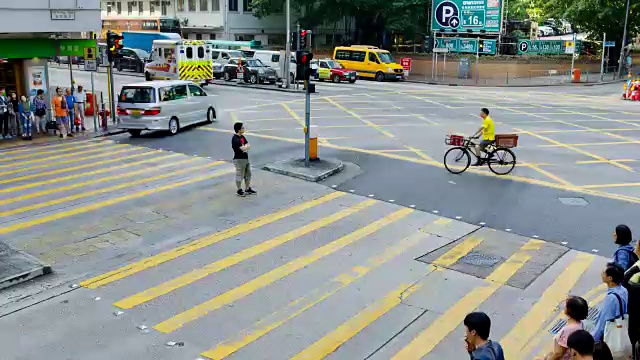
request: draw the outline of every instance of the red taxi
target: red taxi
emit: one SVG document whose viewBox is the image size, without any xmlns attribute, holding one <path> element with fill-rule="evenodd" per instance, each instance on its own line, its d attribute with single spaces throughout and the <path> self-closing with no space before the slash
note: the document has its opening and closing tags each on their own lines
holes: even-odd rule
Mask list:
<svg viewBox="0 0 640 360">
<path fill-rule="evenodd" d="M 358 75 L 356 71 L 346 69 L 338 62 L 329 58 L 327 59 L 323 59 L 313 60 L 311 65 L 314 70 L 315 79 L 320 81 L 329 80 L 335 83 L 338 83 L 342 81 L 347 81 L 351 83 L 355 83 Z"/>
</svg>

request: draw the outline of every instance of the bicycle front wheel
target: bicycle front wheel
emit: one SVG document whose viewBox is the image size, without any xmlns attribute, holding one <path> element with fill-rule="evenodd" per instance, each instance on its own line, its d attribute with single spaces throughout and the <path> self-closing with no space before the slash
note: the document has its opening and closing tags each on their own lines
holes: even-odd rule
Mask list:
<svg viewBox="0 0 640 360">
<path fill-rule="evenodd" d="M 516 162 L 516 157 L 514 153 L 509 149 L 505 148 L 498 148 L 491 153 L 489 157 L 488 164 L 489 167 L 492 172 L 497 175 L 507 175 L 512 171 L 515 166 Z"/>
<path fill-rule="evenodd" d="M 445 153 L 444 160 L 444 164 L 446 169 L 450 172 L 454 174 L 459 174 L 465 171 L 470 165 L 471 161 L 471 157 L 467 149 L 460 147 L 455 147 L 450 149 Z"/>
</svg>

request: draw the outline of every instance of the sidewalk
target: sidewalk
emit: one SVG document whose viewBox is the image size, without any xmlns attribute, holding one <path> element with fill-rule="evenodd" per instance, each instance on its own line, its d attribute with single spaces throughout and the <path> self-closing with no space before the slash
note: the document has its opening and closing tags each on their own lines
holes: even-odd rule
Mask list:
<svg viewBox="0 0 640 360">
<path fill-rule="evenodd" d="M 64 142 L 71 141 L 78 138 L 83 139 L 118 134 L 126 131 L 117 128 L 110 120 L 106 131 L 100 128 L 96 132 L 94 127 L 93 116 L 85 116 L 85 122 L 86 132 L 74 133 L 74 137 L 66 137 L 62 140 L 59 136 L 59 131 L 54 135 L 53 130 L 49 130 L 47 134 L 34 134 L 33 140 L 23 140 L 20 136 L 9 139 L 0 138 L 0 151 L 3 150 L 15 148 Z M 98 117 L 98 123 L 100 120 Z"/>
<path fill-rule="evenodd" d="M 623 81 L 620 79 L 614 79 L 614 73 L 604 74 L 603 80 L 600 82 L 600 73 L 583 73 L 579 83 L 573 83 L 568 75 L 556 75 L 529 77 L 509 77 L 508 74 L 491 74 L 490 78 L 481 76 L 477 79 L 473 77 L 467 78 L 460 78 L 452 76 L 444 76 L 440 75 L 436 78 L 432 78 L 430 74 L 423 75 L 421 74 L 413 74 L 408 77 L 407 81 L 414 82 L 445 85 L 466 86 L 523 87 L 557 86 L 561 85 L 566 86 L 584 86 L 613 83 Z"/>
</svg>

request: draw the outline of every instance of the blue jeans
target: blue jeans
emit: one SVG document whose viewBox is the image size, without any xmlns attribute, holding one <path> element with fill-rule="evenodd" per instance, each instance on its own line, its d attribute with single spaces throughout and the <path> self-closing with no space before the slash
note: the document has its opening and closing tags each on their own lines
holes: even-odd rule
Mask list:
<svg viewBox="0 0 640 360">
<path fill-rule="evenodd" d="M 21 119 L 21 123 L 23 131 L 23 136 L 32 136 L 32 131 L 33 123 L 31 117 L 31 113 L 21 113 L 20 115 Z"/>
<path fill-rule="evenodd" d="M 72 108 L 68 110 L 69 118 L 69 129 L 73 132 L 75 120 L 74 113 L 74 109 Z"/>
</svg>

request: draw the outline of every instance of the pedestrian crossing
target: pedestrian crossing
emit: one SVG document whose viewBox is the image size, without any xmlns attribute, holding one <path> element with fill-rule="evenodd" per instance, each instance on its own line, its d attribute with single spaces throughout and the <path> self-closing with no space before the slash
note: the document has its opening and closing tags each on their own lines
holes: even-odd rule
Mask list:
<svg viewBox="0 0 640 360">
<path fill-rule="evenodd" d="M 564 299 L 570 294 L 584 294 L 594 305 L 602 289 L 598 272 L 607 260 L 587 253 L 572 251 L 557 245 L 475 226 L 378 201 L 338 192 L 329 192 L 318 198 L 267 214 L 83 281 L 80 285 L 106 300 L 136 321 L 145 321 L 160 339 L 185 339 L 198 349 L 201 359 L 425 359 L 464 358 L 461 324 L 465 315 L 474 310 L 496 309 L 491 315 L 496 321 L 491 337 L 502 342 L 508 359 L 531 359 L 549 346 L 551 328 L 558 319 Z M 478 255 L 496 258 L 495 264 L 473 264 Z M 233 251 L 225 248 L 226 242 L 233 242 Z"/>
<path fill-rule="evenodd" d="M 562 319 L 562 303 L 569 294 L 584 296 L 592 306 L 602 301 L 604 291 L 599 275 L 606 259 L 595 255 L 574 251 L 556 244 L 506 233 L 384 202 L 307 184 L 302 188 L 293 187 L 296 180 L 286 180 L 285 190 L 315 189 L 314 196 L 260 208 L 254 205 L 268 200 L 267 194 L 250 199 L 206 197 L 197 192 L 189 195 L 228 208 L 228 212 L 250 214 L 184 240 L 151 247 L 147 254 L 130 256 L 125 265 L 95 270 L 78 284 L 83 288 L 56 309 L 43 309 L 45 316 L 21 324 L 23 333 L 38 334 L 31 343 L 24 337 L 14 339 L 20 356 L 33 356 L 43 347 L 55 358 L 140 359 L 459 359 L 468 357 L 462 344 L 464 315 L 479 308 L 492 316 L 492 339 L 501 341 L 508 359 L 533 359 L 550 349 L 552 331 Z M 7 242 L 29 238 L 30 252 L 53 261 L 77 261 L 120 240 L 69 242 L 76 230 L 65 228 L 59 235 L 48 226 L 78 222 L 85 214 L 123 212 L 143 198 L 160 201 L 157 196 L 196 184 L 231 179 L 232 166 L 225 162 L 121 144 L 106 140 L 91 140 L 51 146 L 0 152 L 0 164 L 13 173 L 0 177 L 0 237 Z M 177 208 L 181 200 L 174 196 L 164 200 Z M 279 175 L 259 174 L 264 179 L 275 182 Z M 62 328 L 65 338 L 56 337 Z"/>
<path fill-rule="evenodd" d="M 221 176 L 232 174 L 233 166 L 227 162 L 194 157 L 176 153 L 117 143 L 106 139 L 90 139 L 40 146 L 36 146 L 0 151 L 0 240 L 10 241 L 16 246 L 54 264 L 59 260 L 60 248 L 73 243 L 72 234 L 49 235 L 45 246 L 32 239 L 34 231 L 38 233 L 47 232 L 56 227 L 64 227 L 64 220 L 69 220 L 72 224 L 83 223 L 82 216 L 93 214 L 103 214 L 121 210 L 133 205 L 137 199 L 161 196 L 166 192 L 212 181 L 218 181 Z M 74 256 L 66 256 L 69 261 Z"/>
</svg>

